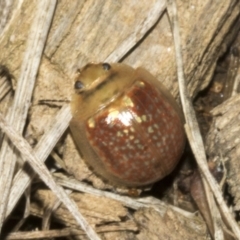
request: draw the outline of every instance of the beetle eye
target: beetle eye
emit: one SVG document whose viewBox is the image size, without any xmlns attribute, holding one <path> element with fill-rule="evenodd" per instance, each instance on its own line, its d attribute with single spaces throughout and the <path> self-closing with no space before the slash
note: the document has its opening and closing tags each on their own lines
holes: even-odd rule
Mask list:
<svg viewBox="0 0 240 240">
<path fill-rule="evenodd" d="M 84 88 L 84 84 L 80 81 L 76 81 L 74 85 L 74 88 L 80 90 L 83 88 Z"/>
<path fill-rule="evenodd" d="M 110 70 L 111 69 L 111 65 L 108 63 L 103 63 L 102 66 L 104 70 Z"/>
</svg>

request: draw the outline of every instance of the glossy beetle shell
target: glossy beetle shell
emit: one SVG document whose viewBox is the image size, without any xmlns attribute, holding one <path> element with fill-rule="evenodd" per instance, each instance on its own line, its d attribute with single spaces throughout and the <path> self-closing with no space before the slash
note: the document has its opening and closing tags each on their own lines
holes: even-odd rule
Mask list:
<svg viewBox="0 0 240 240">
<path fill-rule="evenodd" d="M 75 92 L 71 104 L 73 117 L 70 126 L 73 137 L 78 148 L 82 156 L 89 166 L 93 168 L 96 173 L 106 180 L 116 185 L 135 187 L 148 185 L 161 179 L 170 173 L 176 166 L 182 154 L 185 144 L 185 139 L 182 116 L 180 111 L 174 99 L 161 83 L 148 72 L 142 68 L 134 69 L 124 64 L 116 64 L 101 63 L 99 64 L 89 64 L 80 69 L 75 84 Z"/>
</svg>

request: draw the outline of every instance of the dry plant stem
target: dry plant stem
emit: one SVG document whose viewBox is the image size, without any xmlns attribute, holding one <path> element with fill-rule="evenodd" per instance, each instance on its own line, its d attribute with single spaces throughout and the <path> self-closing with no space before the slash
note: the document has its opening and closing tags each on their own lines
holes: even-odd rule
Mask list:
<svg viewBox="0 0 240 240">
<path fill-rule="evenodd" d="M 236 56 L 234 60 L 235 64 L 234 63 L 235 70 L 234 68 L 235 72 L 233 83 L 233 86 L 231 96 L 236 96 L 234 95 L 238 94 L 238 90 L 240 81 L 240 56 Z"/>
<path fill-rule="evenodd" d="M 61 204 L 61 201 L 58 199 L 56 199 L 50 207 L 46 209 L 46 210 L 43 217 L 42 224 L 42 230 L 49 230 L 50 228 L 51 220 L 50 222 L 51 218 L 51 217 L 55 210 L 56 211 L 58 209 Z M 73 192 L 70 190 L 65 190 L 68 195 Z"/>
<path fill-rule="evenodd" d="M 68 195 L 63 188 L 56 184 L 52 176 L 45 165 L 37 158 L 34 152 L 26 140 L 21 137 L 6 121 L 0 113 L 0 127 L 3 131 L 8 137 L 14 145 L 28 162 L 31 166 L 44 182 L 61 201 L 65 205 L 76 220 L 77 222 L 82 228 L 86 233 L 90 239 L 95 240 L 101 240 L 94 231 L 81 214 L 75 202 L 70 199 Z"/>
<path fill-rule="evenodd" d="M 36 156 L 40 161 L 44 162 L 47 158 L 58 141 L 67 128 L 70 120 L 72 116 L 69 105 L 64 105 L 52 121 L 49 126 L 50 127 L 46 129 L 45 133 L 40 140 L 34 150 Z M 9 197 L 9 200 L 6 213 L 6 218 L 11 213 L 15 206 L 27 187 L 31 182 L 35 175 L 35 173 L 30 167 L 28 171 L 22 169 L 18 171 L 13 180 L 13 183 Z M 25 161 L 27 159 L 22 159 Z"/>
<path fill-rule="evenodd" d="M 240 90 L 238 90 L 240 82 L 240 74 L 238 74 L 235 79 L 235 80 L 233 88 L 232 96 L 234 96 L 240 93 L 238 91 Z"/>
<path fill-rule="evenodd" d="M 69 228 L 64 228 L 66 229 L 57 230 L 39 231 L 23 232 L 19 232 L 11 233 L 4 239 L 6 240 L 10 240 L 17 239 L 15 240 L 24 239 L 47 239 L 61 237 L 68 237 L 82 235 L 86 234 L 82 231 L 83 230 Z M 120 223 L 116 226 L 101 226 L 97 227 L 96 231 L 100 233 L 112 232 L 121 231 L 126 231 L 128 230 L 133 231 L 133 228 L 136 232 L 138 230 L 135 226 L 134 222 L 130 220 L 130 221 Z"/>
<path fill-rule="evenodd" d="M 6 1 L 1 1 L 0 6 L 2 9 L 3 7 L 2 12 L 2 13 L 0 21 L 0 33 L 2 32 L 7 22 L 7 19 L 11 8 L 12 2 L 13 4 L 13 0 L 4 0 Z M 4 8 L 3 9 L 4 2 L 5 4 Z"/>
<path fill-rule="evenodd" d="M 52 151 L 51 154 L 51 156 L 60 167 L 61 168 L 64 170 L 66 170 L 66 166 L 64 162 L 58 154 L 54 151 Z M 64 121 L 66 120 L 64 119 L 63 119 Z"/>
<path fill-rule="evenodd" d="M 36 17 L 32 25 L 28 38 L 27 46 L 22 65 L 21 72 L 18 82 L 12 106 L 6 117 L 8 123 L 13 125 L 17 132 L 22 133 L 26 120 L 28 111 L 31 101 L 32 93 L 35 83 L 35 81 L 43 50 L 54 12 L 56 1 L 41 1 L 38 3 Z M 5 136 L 0 154 L 0 194 L 1 198 L 0 203 L 0 228 L 1 230 L 5 216 L 6 208 L 12 180 L 14 168 L 17 156 L 13 148 Z"/>
<path fill-rule="evenodd" d="M 166 7 L 166 0 L 160 0 L 156 2 L 157 3 L 153 6 L 152 10 L 150 10 L 143 23 L 139 24 L 137 29 L 134 29 L 133 33 L 129 36 L 131 37 L 126 38 L 118 48 L 114 50 L 114 52 L 108 56 L 105 60 L 107 62 L 117 62 L 121 60 L 125 54 L 127 54 L 130 49 L 134 47 L 147 32 L 157 21 L 160 17 L 164 11 Z"/>
<path fill-rule="evenodd" d="M 227 77 L 227 81 L 225 84 L 223 94 L 223 99 L 226 100 L 230 98 L 230 97 L 235 95 L 236 93 L 237 95 L 238 81 L 238 77 L 237 79 L 238 73 L 238 71 L 240 62 L 238 54 L 236 57 L 232 50 L 230 57 L 230 60 L 228 68 Z"/>
<path fill-rule="evenodd" d="M 210 222 L 208 225 L 209 228 L 211 227 L 214 229 L 209 229 L 212 235 L 213 238 L 217 240 L 225 239 L 224 238 L 224 236 L 222 226 L 222 221 L 220 213 L 217 207 L 212 193 L 208 185 L 206 180 L 202 174 L 202 173 L 200 174 L 201 178 L 202 179 L 198 179 L 203 182 L 204 190 L 206 197 L 207 203 L 209 207 L 210 211 L 207 213 L 209 216 L 210 221 L 212 221 L 212 225 Z M 200 210 L 201 212 L 201 209 Z"/>
<path fill-rule="evenodd" d="M 14 232 L 19 231 L 19 230 L 26 221 L 30 214 L 30 200 L 31 186 L 29 186 L 26 190 L 24 194 L 26 198 L 26 202 L 24 210 L 24 214 L 22 218 L 20 220 L 14 227 L 12 230 L 12 232 Z"/>
<path fill-rule="evenodd" d="M 206 198 L 210 209 L 209 214 L 211 217 L 214 229 L 209 229 L 212 234 L 213 239 L 220 240 L 224 240 L 224 237 L 222 229 L 222 223 L 221 216 L 216 206 L 213 198 L 211 197 L 214 196 L 210 193 L 209 192 L 209 185 L 207 185 L 206 179 L 202 172 L 201 173 L 201 180 L 202 180 L 206 195 Z M 192 135 L 192 129 L 189 128 L 189 125 L 186 124 L 185 127 L 186 133 L 191 147 L 195 157 L 198 164 L 199 169 L 202 171 L 205 167 L 204 165 L 200 168 L 199 164 L 203 164 L 198 162 L 200 161 L 198 160 L 196 154 L 202 151 L 199 149 L 197 149 L 195 148 L 200 146 L 196 145 L 194 147 L 194 139 Z M 205 161 L 207 161 L 206 158 Z M 210 227 L 212 226 L 207 226 Z"/>
<path fill-rule="evenodd" d="M 217 240 L 224 239 L 223 224 L 222 220 L 221 215 L 215 201 L 213 194 L 210 189 L 210 188 L 207 183 L 207 182 L 201 173 L 201 178 L 203 182 L 205 191 L 206 192 L 207 200 L 209 204 L 208 204 L 211 208 L 210 207 L 211 211 L 210 210 L 209 214 L 212 218 L 213 225 L 214 229 L 214 238 Z"/>
<path fill-rule="evenodd" d="M 82 192 L 104 197 L 113 199 L 123 203 L 124 205 L 133 209 L 138 209 L 142 207 L 149 207 L 149 204 L 148 206 L 145 204 L 141 203 L 134 199 L 126 196 L 121 196 L 121 195 L 110 192 L 108 192 L 96 189 L 83 183 L 77 182 L 74 180 L 70 181 L 72 180 L 67 179 L 67 180 L 62 178 L 56 177 L 54 177 L 55 180 L 58 184 L 68 188 L 71 189 Z"/>
<path fill-rule="evenodd" d="M 205 178 L 215 197 L 221 210 L 233 231 L 238 240 L 240 237 L 240 230 L 235 220 L 231 214 L 223 198 L 221 190 L 219 186 L 216 181 L 211 174 L 208 167 L 202 139 L 200 133 L 199 128 L 193 107 L 190 100 L 187 90 L 186 83 L 184 78 L 182 58 L 181 52 L 180 37 L 178 25 L 177 20 L 177 12 L 176 8 L 175 1 L 169 1 L 170 7 L 172 7 L 173 15 L 173 30 L 175 47 L 176 55 L 176 59 L 178 72 L 178 76 L 180 95 L 186 122 L 185 126 L 187 135 L 189 139 L 190 144 L 201 172 Z"/>
<path fill-rule="evenodd" d="M 104 191 L 97 189 L 93 188 L 93 187 L 86 184 L 78 181 L 74 179 L 69 179 L 64 176 L 56 175 L 58 176 L 54 176 L 55 181 L 60 185 L 73 190 L 91 194 L 98 196 L 109 198 L 121 202 L 123 205 L 136 210 L 143 207 L 151 207 L 153 208 L 163 216 L 167 209 L 170 208 L 179 213 L 190 218 L 194 215 L 190 213 L 178 208 L 171 205 L 168 205 L 158 199 L 152 198 L 145 198 L 147 197 L 141 198 L 133 198 L 126 196 L 124 196 L 110 192 Z"/>
<path fill-rule="evenodd" d="M 30 208 L 31 200 L 30 202 L 31 189 L 31 185 L 28 187 L 27 187 L 24 193 L 26 200 L 25 206 L 24 213 L 23 217 L 26 218 L 30 215 Z"/>
</svg>

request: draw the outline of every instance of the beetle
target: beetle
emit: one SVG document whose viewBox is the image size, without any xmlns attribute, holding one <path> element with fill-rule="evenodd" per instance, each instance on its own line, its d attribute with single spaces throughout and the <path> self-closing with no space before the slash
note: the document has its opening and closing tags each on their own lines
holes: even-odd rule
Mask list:
<svg viewBox="0 0 240 240">
<path fill-rule="evenodd" d="M 73 138 L 85 162 L 93 169 L 95 173 L 111 183 L 119 186 L 134 187 L 140 187 L 149 185 L 163 178 L 167 175 L 171 173 L 179 161 L 185 146 L 185 137 L 183 125 L 184 121 L 180 110 L 175 100 L 166 88 L 153 76 L 149 72 L 142 68 L 135 69 L 122 63 L 89 63 L 78 71 L 74 86 L 75 90 L 71 104 L 71 108 L 73 117 L 70 123 L 70 127 Z"/>
</svg>

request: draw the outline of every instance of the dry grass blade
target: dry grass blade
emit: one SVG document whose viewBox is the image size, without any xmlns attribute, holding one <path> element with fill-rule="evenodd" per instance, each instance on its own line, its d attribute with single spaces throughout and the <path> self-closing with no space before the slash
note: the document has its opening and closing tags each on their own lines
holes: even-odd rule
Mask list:
<svg viewBox="0 0 240 240">
<path fill-rule="evenodd" d="M 112 53 L 104 60 L 107 62 L 116 62 L 121 60 L 124 55 L 140 41 L 140 40 L 149 30 L 157 21 L 161 16 L 165 9 L 166 1 L 164 0 L 165 1 L 160 1 L 156 2 L 156 3 L 149 12 L 148 16 L 144 19 L 143 18 L 143 22 L 139 24 L 137 29 L 135 29 L 131 35 L 123 41 L 121 45 Z"/>
<path fill-rule="evenodd" d="M 1 1 L 0 5 L 2 13 L 0 13 L 1 17 L 0 22 L 0 33 L 2 32 L 6 24 L 8 17 L 11 7 L 13 1 L 11 0 L 7 0 L 5 1 Z"/>
<path fill-rule="evenodd" d="M 22 133 L 26 120 L 29 107 L 31 102 L 32 94 L 42 54 L 47 36 L 51 23 L 55 7 L 56 1 L 51 2 L 45 1 L 41 1 L 38 6 L 38 10 L 34 21 L 28 37 L 28 42 L 22 65 L 21 74 L 17 86 L 13 102 L 13 105 L 11 109 L 8 113 L 6 118 L 9 123 L 13 125 L 17 132 Z M 1 229 L 5 216 L 6 208 L 12 180 L 14 168 L 17 156 L 7 138 L 4 138 L 0 155 L 0 193 L 1 197 L 0 212 L 0 227 Z"/>
<path fill-rule="evenodd" d="M 72 116 L 68 105 L 63 107 L 52 121 L 48 130 L 46 130 L 45 134 L 41 139 L 35 148 L 34 151 L 38 159 L 43 162 L 46 160 L 49 155 L 59 139 L 65 131 L 68 126 L 70 120 Z M 25 190 L 35 175 L 35 173 L 30 169 L 28 171 L 21 169 L 15 176 L 13 180 L 13 184 L 10 193 L 8 207 L 7 205 L 6 218 L 10 214 Z M 25 161 L 27 159 L 22 159 Z"/>
<path fill-rule="evenodd" d="M 66 237 L 85 235 L 85 234 L 82 230 L 71 228 L 63 228 L 65 229 L 57 230 L 52 230 L 24 232 L 18 232 L 10 233 L 6 238 L 6 240 L 31 239 L 41 239 L 52 238 L 56 237 L 57 238 L 62 237 Z M 128 229 L 132 230 L 133 228 L 137 229 L 134 223 L 131 220 L 124 223 L 122 223 L 117 226 L 105 227 L 107 226 L 101 226 L 97 227 L 96 231 L 99 233 L 102 233 L 110 231 L 122 231 Z"/>
<path fill-rule="evenodd" d="M 40 161 L 36 157 L 34 152 L 26 140 L 21 137 L 10 125 L 6 122 L 0 113 L 0 126 L 4 133 L 5 133 L 15 146 L 21 153 L 24 158 L 27 159 L 32 168 L 38 173 L 41 178 L 45 183 L 56 195 L 68 209 L 74 217 L 78 223 L 86 232 L 86 233 L 90 239 L 96 240 L 100 239 L 89 224 L 88 224 L 79 211 L 77 206 L 75 202 L 70 199 L 68 195 L 63 188 L 57 185 L 50 173 L 44 164 Z"/>
<path fill-rule="evenodd" d="M 73 190 L 91 194 L 108 198 L 116 200 L 122 203 L 123 203 L 123 205 L 136 210 L 143 207 L 152 207 L 162 215 L 164 215 L 164 214 L 169 207 L 175 211 L 179 212 L 183 215 L 186 215 L 191 218 L 192 214 L 187 215 L 187 212 L 164 202 L 158 199 L 150 197 L 150 198 L 145 197 L 143 198 L 139 198 L 135 199 L 127 196 L 123 196 L 118 194 L 93 188 L 93 187 L 86 184 L 78 181 L 74 179 L 69 179 L 64 176 L 58 174 L 54 176 L 55 181 L 60 185 Z"/>
<path fill-rule="evenodd" d="M 223 198 L 221 190 L 219 186 L 216 181 L 211 174 L 208 168 L 204 147 L 199 128 L 197 121 L 191 101 L 189 95 L 187 91 L 186 83 L 184 77 L 182 57 L 181 51 L 180 36 L 179 30 L 177 22 L 177 11 L 175 1 L 169 1 L 169 4 L 173 12 L 173 30 L 176 55 L 176 59 L 178 72 L 178 77 L 180 93 L 182 103 L 186 121 L 186 130 L 189 140 L 192 149 L 199 167 L 203 176 L 204 176 L 216 199 L 222 212 L 227 220 L 233 231 L 238 239 L 240 239 L 240 230 L 236 222 L 230 212 Z"/>
</svg>

